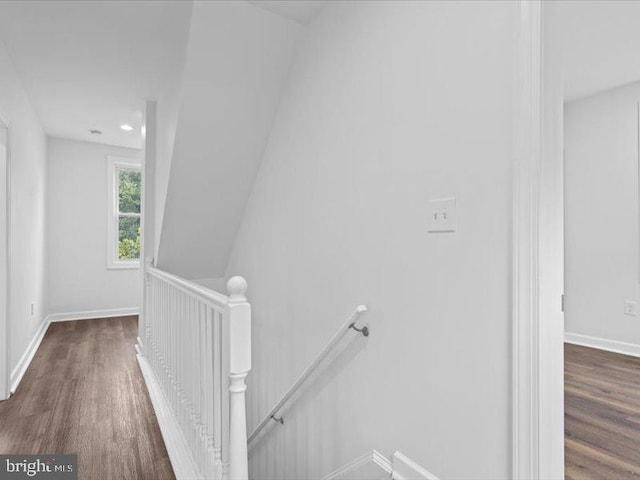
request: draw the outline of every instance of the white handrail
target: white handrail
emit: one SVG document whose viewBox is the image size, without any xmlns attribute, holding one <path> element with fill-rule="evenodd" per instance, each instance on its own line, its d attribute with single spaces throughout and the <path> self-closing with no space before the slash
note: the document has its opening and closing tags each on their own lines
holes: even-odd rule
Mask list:
<svg viewBox="0 0 640 480">
<path fill-rule="evenodd" d="M 309 365 L 305 369 L 290 388 L 286 392 L 270 411 L 266 415 L 250 435 L 248 439 L 249 445 L 257 437 L 260 432 L 272 419 L 278 421 L 282 422 L 282 419 L 276 419 L 275 416 L 285 405 L 302 385 L 320 365 L 343 337 L 351 329 L 358 332 L 362 332 L 364 336 L 368 336 L 369 332 L 368 327 L 358 328 L 355 325 L 360 315 L 368 310 L 365 305 L 358 305 L 355 310 L 325 345 L 321 351 Z"/>
<path fill-rule="evenodd" d="M 149 265 L 145 266 L 146 272 L 165 281 L 169 284 L 198 299 L 210 305 L 215 308 L 224 309 L 229 301 L 229 297 L 218 292 L 192 282 L 173 274 Z"/>
</svg>

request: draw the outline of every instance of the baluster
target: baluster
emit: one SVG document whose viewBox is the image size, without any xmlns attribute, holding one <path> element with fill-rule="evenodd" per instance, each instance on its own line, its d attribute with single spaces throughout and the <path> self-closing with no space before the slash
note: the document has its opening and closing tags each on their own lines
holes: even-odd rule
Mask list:
<svg viewBox="0 0 640 480">
<path fill-rule="evenodd" d="M 195 328 L 194 324 L 195 316 L 195 299 L 189 297 L 188 306 L 188 315 L 189 319 L 188 324 L 188 342 L 187 357 L 190 368 L 186 369 L 188 381 L 188 399 L 189 423 L 189 437 L 192 450 L 195 450 L 196 443 L 195 430 L 195 423 L 194 385 L 195 387 L 194 374 L 195 370 L 194 366 L 196 362 L 195 357 L 196 350 L 195 347 Z"/>
<path fill-rule="evenodd" d="M 166 338 L 166 325 L 168 313 L 168 300 L 166 295 L 165 282 L 159 279 L 159 284 L 160 308 L 161 312 L 159 344 L 159 350 L 160 362 L 162 377 L 162 385 L 163 391 L 168 400 L 170 401 L 167 379 L 166 364 L 166 352 L 165 348 Z"/>
<path fill-rule="evenodd" d="M 154 290 L 155 278 L 149 273 L 149 305 L 147 313 L 147 316 L 149 328 L 148 340 L 147 356 L 150 363 L 155 372 L 155 356 L 153 350 L 153 343 L 154 345 L 153 336 L 153 327 L 155 319 L 155 295 Z"/>
<path fill-rule="evenodd" d="M 184 398 L 184 377 L 181 373 L 183 364 L 181 354 L 184 349 L 184 338 L 185 303 L 185 296 L 182 291 L 176 290 L 178 298 L 178 317 L 176 321 L 172 323 L 172 338 L 177 340 L 173 345 L 173 351 L 175 370 L 176 383 L 177 389 L 179 410 L 182 430 L 184 431 L 185 417 L 184 411 L 185 407 Z"/>
<path fill-rule="evenodd" d="M 200 373 L 200 381 L 201 387 L 200 391 L 201 429 L 201 441 L 202 445 L 203 461 L 205 465 L 205 472 L 208 478 L 211 478 L 213 472 L 211 468 L 209 450 L 207 424 L 208 426 L 208 418 L 212 413 L 213 409 L 213 405 L 208 403 L 210 397 L 208 392 L 209 382 L 206 375 L 209 371 L 207 367 L 207 362 L 210 357 L 207 350 L 207 342 L 209 314 L 210 308 L 207 304 L 203 304 L 200 333 L 201 338 L 200 343 L 201 355 L 200 360 L 201 364 Z M 211 381 L 212 379 L 212 370 L 211 372 Z"/>
<path fill-rule="evenodd" d="M 245 296 L 247 285 L 245 280 L 241 277 L 232 277 L 227 284 L 229 299 L 226 311 L 226 320 L 229 330 L 229 377 L 230 407 L 229 422 L 230 426 L 229 441 L 229 479 L 234 480 L 243 480 L 248 479 L 248 463 L 246 417 L 246 402 L 245 397 L 246 387 L 245 380 L 251 368 L 251 308 Z"/>
<path fill-rule="evenodd" d="M 154 277 L 152 281 L 154 296 L 154 313 L 153 317 L 152 338 L 152 349 L 154 353 L 154 369 L 157 375 L 161 378 L 160 371 L 160 367 L 158 358 L 159 354 L 158 349 L 158 339 L 159 317 L 161 309 L 159 303 L 158 280 Z"/>
<path fill-rule="evenodd" d="M 196 301 L 195 307 L 194 344 L 195 357 L 194 372 L 194 409 L 195 415 L 194 434 L 196 449 L 198 453 L 198 460 L 202 472 L 206 471 L 204 467 L 204 452 L 202 446 L 202 431 L 201 390 L 202 386 L 201 379 L 201 364 L 202 360 L 201 353 L 201 337 L 202 305 L 200 301 Z"/>
<path fill-rule="evenodd" d="M 150 346 L 147 350 L 151 352 L 150 357 L 153 370 L 157 373 L 157 367 L 155 345 L 156 336 L 155 327 L 157 320 L 157 307 L 156 280 L 152 275 L 150 278 L 150 296 L 151 302 L 149 318 L 150 325 L 149 340 Z"/>
<path fill-rule="evenodd" d="M 175 325 L 182 323 L 184 314 L 183 309 L 183 296 L 181 291 L 176 290 L 176 317 L 172 325 L 172 331 L 171 333 L 173 341 L 172 348 L 175 365 L 175 379 L 176 413 L 181 430 L 184 429 L 184 422 L 182 388 L 182 380 L 180 373 L 180 368 L 181 364 L 178 352 L 181 350 L 182 341 L 180 329 L 175 329 Z"/>
<path fill-rule="evenodd" d="M 165 318 L 165 326 L 164 324 L 165 332 L 164 350 L 165 362 L 165 373 L 167 380 L 167 390 L 171 404 L 171 408 L 174 409 L 175 407 L 173 395 L 174 394 L 173 389 L 171 370 L 171 354 L 170 343 L 171 337 L 170 326 L 174 318 L 174 310 L 175 306 L 173 302 L 174 298 L 174 293 L 165 282 L 164 289 L 165 289 L 166 301 L 168 309 Z"/>
<path fill-rule="evenodd" d="M 190 373 L 187 367 L 190 357 L 190 311 L 190 298 L 185 294 L 183 294 L 183 320 L 181 323 L 182 340 L 181 347 L 181 354 L 183 387 L 182 391 L 183 395 L 183 429 L 185 437 L 191 450 L 191 430 L 190 393 Z"/>
<path fill-rule="evenodd" d="M 198 449 L 198 411 L 196 399 L 196 388 L 198 388 L 197 374 L 198 370 L 198 329 L 198 303 L 194 298 L 191 301 L 191 382 L 191 407 L 193 414 L 191 418 L 192 422 L 191 427 L 191 435 L 193 439 L 193 448 L 197 453 Z"/>
<path fill-rule="evenodd" d="M 163 283 L 159 278 L 157 282 L 158 298 L 158 333 L 157 340 L 158 350 L 159 372 L 162 378 L 161 377 L 163 391 L 166 396 L 166 382 L 164 376 L 164 368 L 163 364 L 164 356 L 163 350 L 164 332 L 164 317 L 166 313 L 165 300 L 163 288 Z"/>
<path fill-rule="evenodd" d="M 195 437 L 194 433 L 195 417 L 193 394 L 193 390 L 194 382 L 193 378 L 194 368 L 193 369 L 195 352 L 194 343 L 194 320 L 195 316 L 194 311 L 194 299 L 190 297 L 188 304 L 189 309 L 188 336 L 188 343 L 187 358 L 190 368 L 187 369 L 187 374 L 189 382 L 188 389 L 189 426 L 189 436 L 192 452 L 195 447 Z"/>
<path fill-rule="evenodd" d="M 210 390 L 208 390 L 212 396 L 212 401 L 207 404 L 213 407 L 212 414 L 209 420 L 209 440 L 210 444 L 213 449 L 213 465 L 215 474 L 213 478 L 222 478 L 222 416 L 221 403 L 222 391 L 221 384 L 222 380 L 221 359 L 221 314 L 216 310 L 211 310 L 210 315 L 211 323 L 207 322 L 211 327 L 207 336 L 207 340 L 209 344 L 211 359 L 207 364 L 211 366 L 212 372 Z"/>
<path fill-rule="evenodd" d="M 185 382 L 185 392 L 186 420 L 185 427 L 186 425 L 185 436 L 188 441 L 191 451 L 193 451 L 193 438 L 192 434 L 193 420 L 193 409 L 191 393 L 192 381 L 192 371 L 191 366 L 193 350 L 192 345 L 192 300 L 189 296 L 185 298 L 186 328 L 184 338 L 185 342 L 184 344 L 183 367 Z"/>
<path fill-rule="evenodd" d="M 206 473 L 206 449 L 204 444 L 203 413 L 204 378 L 202 374 L 204 365 L 203 364 L 204 352 L 203 348 L 204 334 L 203 330 L 205 313 L 205 305 L 199 301 L 197 304 L 196 329 L 196 356 L 195 371 L 196 369 L 195 381 L 196 429 L 195 427 L 198 454 L 201 471 Z"/>
<path fill-rule="evenodd" d="M 166 307 L 163 323 L 163 347 L 162 351 L 163 357 L 163 370 L 165 378 L 165 394 L 167 394 L 170 402 L 170 407 L 174 409 L 173 398 L 173 393 L 171 389 L 170 363 L 169 338 L 169 327 L 172 315 L 173 306 L 171 301 L 172 299 L 167 283 L 163 282 L 163 296 Z"/>
<path fill-rule="evenodd" d="M 154 367 L 155 373 L 159 375 L 160 371 L 160 367 L 158 359 L 158 336 L 159 320 L 159 316 L 160 308 L 159 303 L 158 280 L 154 277 L 152 280 L 153 289 L 154 307 L 153 321 L 152 334 L 152 347 L 154 354 Z"/>
<path fill-rule="evenodd" d="M 213 355 L 213 330 L 214 326 L 213 311 L 211 307 L 205 305 L 205 314 L 203 322 L 202 340 L 203 350 L 202 380 L 203 390 L 202 412 L 203 432 L 203 438 L 207 478 L 214 478 L 214 471 L 213 430 L 214 409 L 213 384 L 214 380 Z"/>
<path fill-rule="evenodd" d="M 162 286 L 163 310 L 164 312 L 162 326 L 162 346 L 161 350 L 162 354 L 162 360 L 164 379 L 164 387 L 165 393 L 170 404 L 170 408 L 174 409 L 169 372 L 169 360 L 168 339 L 169 333 L 168 328 L 169 324 L 169 320 L 172 314 L 172 308 L 170 293 L 168 290 L 167 284 L 163 281 Z"/>
<path fill-rule="evenodd" d="M 152 346 L 154 371 L 158 374 L 159 373 L 158 356 L 157 345 L 158 337 L 157 333 L 158 323 L 158 317 L 159 313 L 158 302 L 159 300 L 158 297 L 157 280 L 154 276 L 152 279 L 153 305 L 152 325 L 151 334 L 151 344 Z"/>
<path fill-rule="evenodd" d="M 179 297 L 177 291 L 172 288 L 170 292 L 171 315 L 167 326 L 168 334 L 167 340 L 168 352 L 168 361 L 170 372 L 172 407 L 178 419 L 180 414 L 178 406 L 179 381 L 176 377 L 175 350 L 175 346 L 176 336 L 174 332 L 174 325 L 178 322 L 179 304 Z"/>
<path fill-rule="evenodd" d="M 184 378 L 181 374 L 181 369 L 182 365 L 180 353 L 183 351 L 183 342 L 184 344 L 183 333 L 185 313 L 184 309 L 185 305 L 183 292 L 177 290 L 178 302 L 177 300 L 178 308 L 177 307 L 178 314 L 177 319 L 173 323 L 172 338 L 177 340 L 173 345 L 173 351 L 176 373 L 176 384 L 177 400 L 179 419 L 179 424 L 184 432 L 185 420 L 184 408 L 185 409 L 183 386 L 184 382 Z M 183 328 L 175 328 L 179 325 Z"/>
<path fill-rule="evenodd" d="M 220 315 L 220 349 L 221 353 L 220 374 L 220 380 L 221 390 L 220 394 L 221 414 L 221 461 L 223 478 L 228 478 L 229 468 L 229 435 L 230 431 L 229 422 L 230 413 L 229 402 L 230 398 L 229 389 L 229 342 L 230 338 L 228 317 L 226 313 Z"/>
<path fill-rule="evenodd" d="M 164 392 L 164 381 L 162 373 L 161 357 L 162 357 L 161 347 L 162 335 L 162 315 L 163 311 L 161 285 L 159 279 L 154 279 L 156 284 L 156 303 L 157 307 L 156 312 L 156 331 L 155 335 L 156 357 L 157 368 L 156 371 L 160 379 L 161 387 Z"/>
<path fill-rule="evenodd" d="M 162 319 L 162 310 L 161 300 L 162 302 L 159 280 L 154 278 L 156 296 L 155 304 L 156 302 L 156 310 L 154 326 L 154 344 L 156 360 L 156 373 L 159 378 L 161 388 L 163 387 L 163 383 L 161 365 L 161 347 L 160 347 L 162 335 L 161 329 Z"/>
<path fill-rule="evenodd" d="M 194 336 L 195 343 L 194 348 L 195 352 L 194 377 L 194 400 L 195 422 L 194 434 L 199 461 L 202 473 L 206 471 L 204 467 L 204 451 L 202 447 L 202 432 L 201 389 L 202 389 L 201 376 L 202 359 L 201 352 L 201 339 L 202 305 L 200 301 L 196 301 L 195 325 Z"/>
<path fill-rule="evenodd" d="M 164 368 L 167 385 L 166 383 L 167 392 L 171 408 L 174 409 L 175 407 L 173 395 L 171 370 L 170 342 L 170 326 L 173 319 L 174 307 L 172 300 L 173 300 L 173 294 L 166 282 L 163 286 L 164 288 L 167 307 L 167 311 L 165 316 L 164 329 L 165 331 L 163 353 L 164 357 Z"/>
</svg>

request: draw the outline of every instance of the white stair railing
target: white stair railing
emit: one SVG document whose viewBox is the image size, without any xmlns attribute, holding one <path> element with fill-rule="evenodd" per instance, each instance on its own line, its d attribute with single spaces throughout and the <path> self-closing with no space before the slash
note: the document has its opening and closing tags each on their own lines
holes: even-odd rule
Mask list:
<svg viewBox="0 0 640 480">
<path fill-rule="evenodd" d="M 182 438 L 169 440 L 163 431 L 170 457 L 188 456 L 199 478 L 240 480 L 248 477 L 245 393 L 246 389 L 245 379 L 251 368 L 251 308 L 245 296 L 247 285 L 243 277 L 232 277 L 227 284 L 228 296 L 219 293 L 154 267 L 149 260 L 144 268 L 145 282 L 142 344 L 139 349 L 153 373 L 170 411 L 180 429 Z"/>
</svg>

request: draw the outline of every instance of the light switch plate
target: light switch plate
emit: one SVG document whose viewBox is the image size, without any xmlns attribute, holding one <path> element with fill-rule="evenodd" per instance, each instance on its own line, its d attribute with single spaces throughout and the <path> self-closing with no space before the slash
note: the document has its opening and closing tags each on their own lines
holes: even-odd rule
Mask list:
<svg viewBox="0 0 640 480">
<path fill-rule="evenodd" d="M 637 314 L 637 303 L 634 301 L 628 300 L 624 302 L 624 314 L 627 315 L 632 316 L 636 316 Z"/>
<path fill-rule="evenodd" d="M 428 226 L 428 233 L 443 232 L 455 232 L 457 227 L 456 200 L 455 198 L 446 198 L 444 199 L 431 200 L 429 203 Z"/>
</svg>

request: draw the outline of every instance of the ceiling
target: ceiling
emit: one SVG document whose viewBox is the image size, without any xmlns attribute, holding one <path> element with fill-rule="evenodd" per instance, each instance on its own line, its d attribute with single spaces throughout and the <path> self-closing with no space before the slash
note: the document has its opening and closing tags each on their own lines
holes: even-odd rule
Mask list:
<svg viewBox="0 0 640 480">
<path fill-rule="evenodd" d="M 565 75 L 565 95 L 567 100 L 572 100 L 640 80 L 640 1 L 596 1 L 592 0 L 584 1 L 565 0 L 551 3 L 558 15 L 554 20 L 562 37 Z"/>
<path fill-rule="evenodd" d="M 309 23 L 326 4 L 328 0 L 250 0 L 248 2 L 279 15 L 283 16 L 304 25 Z"/>
<path fill-rule="evenodd" d="M 48 135 L 136 148 L 141 148 L 140 128 L 145 100 L 166 98 L 179 84 L 179 76 L 188 41 L 192 1 L 132 0 L 126 2 L 106 1 L 45 1 L 0 2 L 0 39 L 5 45 Z M 566 98 L 571 100 L 640 80 L 640 2 L 621 0 L 564 1 L 553 2 L 562 39 L 564 55 Z M 310 22 L 326 4 L 327 0 L 252 0 L 250 3 L 304 25 Z M 120 127 L 125 122 L 135 127 L 132 132 L 123 132 Z M 101 130 L 101 136 L 89 134 L 90 129 Z"/>
<path fill-rule="evenodd" d="M 131 1 L 126 2 L 96 1 L 54 1 L 0 2 L 0 39 L 6 47 L 48 135 L 141 149 L 141 119 L 146 99 L 163 98 L 170 94 L 168 90 L 177 88 L 176 76 L 182 73 L 175 68 L 186 51 L 192 5 L 191 1 Z M 135 127 L 131 132 L 122 131 L 119 126 L 126 123 Z M 89 134 L 90 128 L 102 131 L 100 136 Z"/>
</svg>

